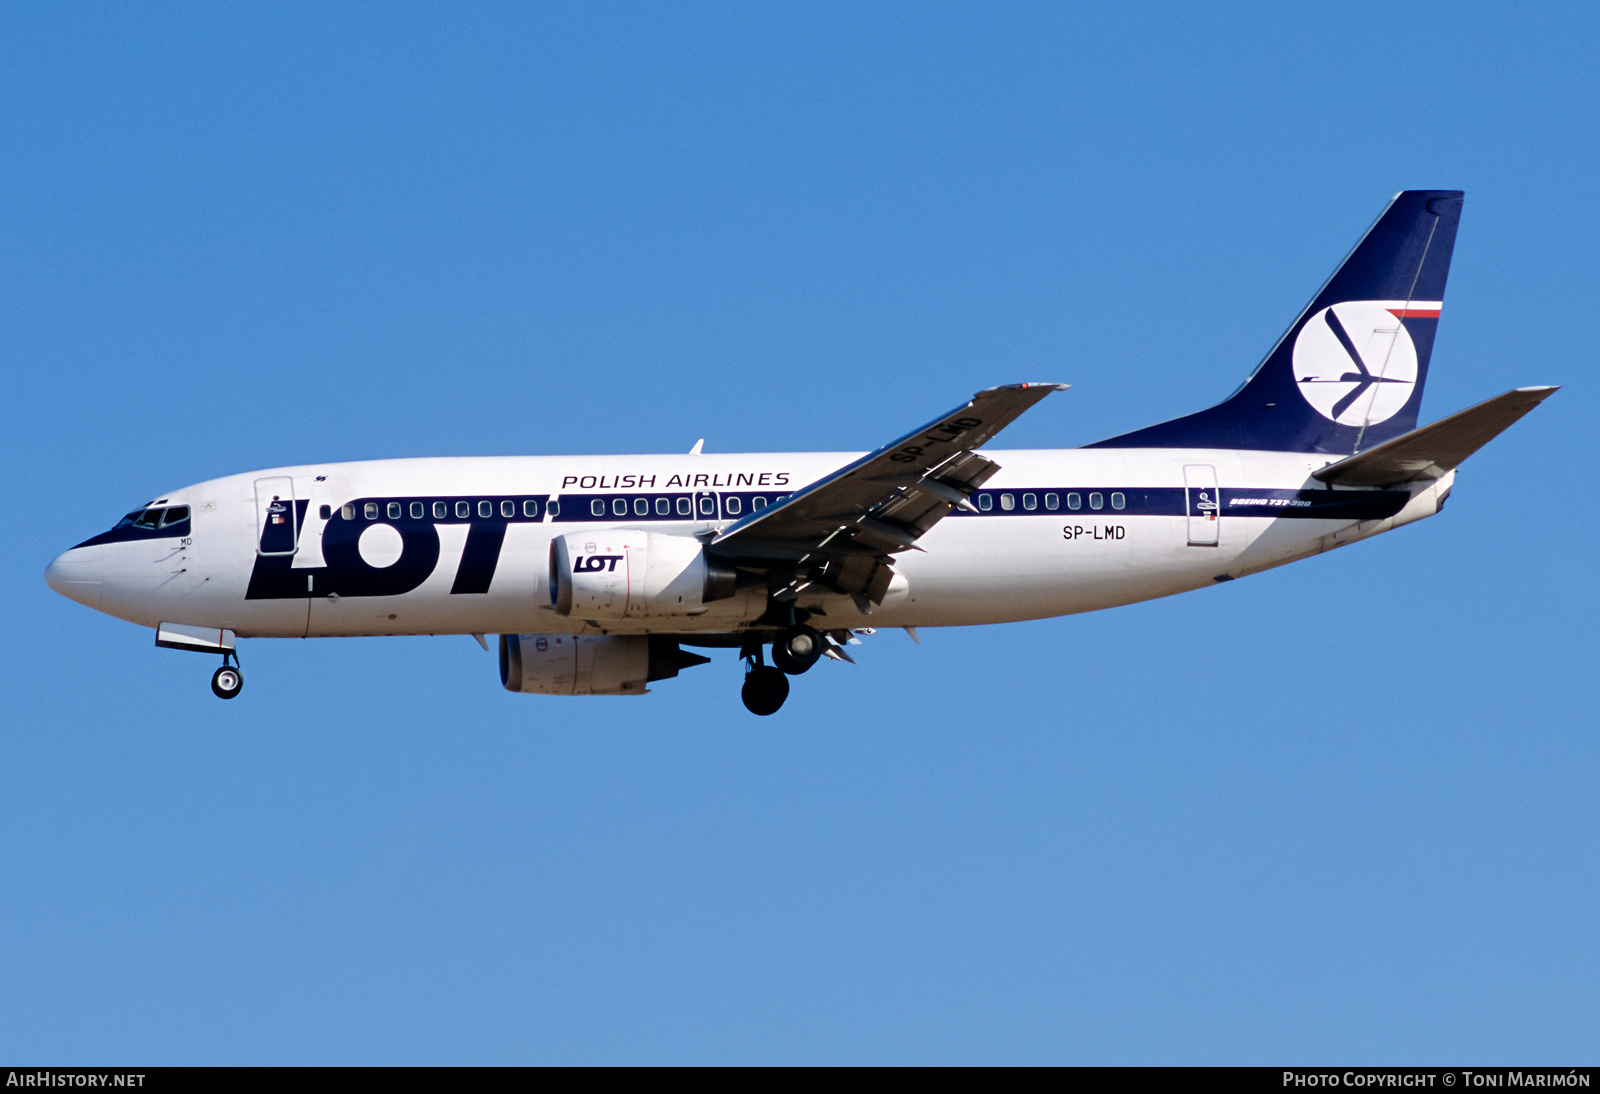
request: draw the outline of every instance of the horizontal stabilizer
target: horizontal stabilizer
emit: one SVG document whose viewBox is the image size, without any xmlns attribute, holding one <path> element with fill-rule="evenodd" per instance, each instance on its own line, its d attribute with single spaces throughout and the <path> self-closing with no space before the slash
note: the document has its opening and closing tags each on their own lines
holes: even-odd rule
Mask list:
<svg viewBox="0 0 1600 1094">
<path fill-rule="evenodd" d="M 1555 385 L 1518 388 L 1315 471 L 1312 476 L 1319 481 L 1350 486 L 1385 486 L 1404 482 L 1438 478 L 1459 466 L 1463 461 L 1559 389 Z"/>
</svg>

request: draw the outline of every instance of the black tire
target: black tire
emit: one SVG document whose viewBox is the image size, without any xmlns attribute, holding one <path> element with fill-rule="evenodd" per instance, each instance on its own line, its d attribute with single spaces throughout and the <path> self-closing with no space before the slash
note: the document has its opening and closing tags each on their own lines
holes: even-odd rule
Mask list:
<svg viewBox="0 0 1600 1094">
<path fill-rule="evenodd" d="M 238 695 L 242 688 L 242 674 L 239 669 L 231 666 L 224 666 L 216 671 L 212 678 L 211 687 L 215 695 L 223 699 L 230 699 Z"/>
<path fill-rule="evenodd" d="M 760 716 L 768 716 L 780 710 L 790 691 L 787 675 L 777 669 L 769 666 L 758 666 L 748 671 L 741 693 L 742 700 L 749 711 Z"/>
<path fill-rule="evenodd" d="M 824 641 L 821 635 L 809 627 L 794 627 L 782 633 L 772 645 L 772 661 L 784 673 L 791 675 L 803 674 L 816 664 L 822 655 L 824 647 Z"/>
</svg>

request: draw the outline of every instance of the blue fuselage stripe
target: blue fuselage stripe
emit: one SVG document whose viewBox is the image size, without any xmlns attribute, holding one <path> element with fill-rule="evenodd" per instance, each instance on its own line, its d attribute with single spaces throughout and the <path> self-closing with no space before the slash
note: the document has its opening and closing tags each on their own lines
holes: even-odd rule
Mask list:
<svg viewBox="0 0 1600 1094">
<path fill-rule="evenodd" d="M 257 555 L 245 599 L 399 595 L 420 586 L 439 561 L 439 527 L 467 526 L 467 535 L 451 589 L 454 594 L 486 594 L 491 587 L 508 527 L 515 524 L 590 525 L 681 524 L 737 518 L 782 501 L 789 495 L 765 491 L 397 497 L 358 498 L 331 510 L 320 539 L 325 566 L 294 568 L 292 555 Z M 1067 521 L 1162 516 L 1295 518 L 1353 521 L 1386 519 L 1400 511 L 1411 496 L 1404 490 L 1221 489 L 1218 508 L 1201 491 L 1175 487 L 1072 487 L 982 489 L 972 496 L 978 512 L 953 509 L 948 516 L 958 520 L 1028 517 Z M 361 558 L 358 543 L 364 529 L 385 523 L 400 532 L 404 546 L 398 563 L 374 568 Z M 189 535 L 189 523 L 155 532 L 122 528 L 95 538 L 85 545 Z"/>
</svg>

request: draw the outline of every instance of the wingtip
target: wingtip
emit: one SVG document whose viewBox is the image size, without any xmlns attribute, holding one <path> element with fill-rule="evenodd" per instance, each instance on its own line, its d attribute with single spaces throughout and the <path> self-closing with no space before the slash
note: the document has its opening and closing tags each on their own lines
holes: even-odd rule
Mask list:
<svg viewBox="0 0 1600 1094">
<path fill-rule="evenodd" d="M 999 385 L 983 390 L 987 392 L 1008 390 L 1045 389 L 1059 391 L 1068 390 L 1072 385 L 1068 384 L 1045 382 L 1022 382 L 1016 383 Z"/>
</svg>

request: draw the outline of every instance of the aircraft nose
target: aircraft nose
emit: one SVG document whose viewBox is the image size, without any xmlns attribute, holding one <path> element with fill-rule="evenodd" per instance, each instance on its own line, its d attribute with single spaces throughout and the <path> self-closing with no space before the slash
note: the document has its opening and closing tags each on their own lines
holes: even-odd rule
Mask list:
<svg viewBox="0 0 1600 1094">
<path fill-rule="evenodd" d="M 98 609 L 102 590 L 102 557 L 92 548 L 75 548 L 65 552 L 50 563 L 45 572 L 45 580 L 51 588 L 62 595 L 92 608 Z"/>
</svg>

